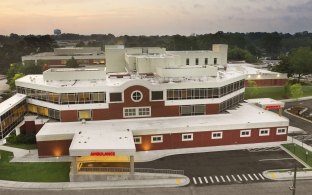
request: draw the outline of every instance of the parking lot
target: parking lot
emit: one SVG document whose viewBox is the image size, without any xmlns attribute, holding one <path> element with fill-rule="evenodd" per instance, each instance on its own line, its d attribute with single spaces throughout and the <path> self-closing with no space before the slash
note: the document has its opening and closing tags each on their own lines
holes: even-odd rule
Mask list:
<svg viewBox="0 0 312 195">
<path fill-rule="evenodd" d="M 294 167 L 295 160 L 285 152 L 277 148 L 263 148 L 262 150 L 258 149 L 255 151 L 241 150 L 231 151 L 215 152 L 191 154 L 176 155 L 163 158 L 151 162 L 141 163 L 136 163 L 135 167 L 162 169 L 168 169 L 183 170 L 185 171 L 185 175 L 189 177 L 191 181 L 190 185 L 194 185 L 198 186 L 203 185 L 229 184 L 236 183 L 246 183 L 270 181 L 262 176 L 262 172 L 266 170 L 279 169 L 288 169 Z M 297 163 L 298 167 L 302 167 L 303 166 Z"/>
</svg>

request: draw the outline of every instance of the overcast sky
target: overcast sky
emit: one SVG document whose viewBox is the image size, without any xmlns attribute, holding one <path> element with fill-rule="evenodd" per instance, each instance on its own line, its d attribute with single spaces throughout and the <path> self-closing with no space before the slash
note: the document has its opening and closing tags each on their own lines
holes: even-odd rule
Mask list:
<svg viewBox="0 0 312 195">
<path fill-rule="evenodd" d="M 55 28 L 61 29 L 63 33 L 69 33 L 92 34 L 96 33 L 103 34 L 112 33 L 116 35 L 147 35 L 182 34 L 189 35 L 193 33 L 199 34 L 210 33 L 214 33 L 218 31 L 231 32 L 254 32 L 259 31 L 264 32 L 287 32 L 291 33 L 305 31 L 312 31 L 312 0 L 0 0 L 0 34 L 10 34 L 11 32 L 19 34 L 51 34 Z"/>
</svg>

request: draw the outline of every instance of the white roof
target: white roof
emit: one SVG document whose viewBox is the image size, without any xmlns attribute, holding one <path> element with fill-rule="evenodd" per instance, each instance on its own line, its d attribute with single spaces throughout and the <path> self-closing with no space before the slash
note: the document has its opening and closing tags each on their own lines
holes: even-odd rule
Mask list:
<svg viewBox="0 0 312 195">
<path fill-rule="evenodd" d="M 92 121 L 87 121 L 85 125 L 80 122 L 50 123 L 46 123 L 42 128 L 37 135 L 37 141 L 60 140 L 68 140 L 73 138 L 74 134 L 77 134 L 79 131 L 87 129 L 89 133 L 100 131 L 106 132 L 117 131 L 124 131 L 128 129 L 132 131 L 133 135 L 137 135 L 177 133 L 189 132 L 208 131 L 228 130 L 239 129 L 264 128 L 269 127 L 283 127 L 289 125 L 289 121 L 287 118 L 280 116 L 275 113 L 265 110 L 255 105 L 246 103 L 242 103 L 241 106 L 234 110 L 230 110 L 229 113 L 223 114 L 192 116 L 168 117 L 127 119 Z"/>
<path fill-rule="evenodd" d="M 257 104 L 264 108 L 267 106 L 277 106 L 284 107 L 285 103 L 280 101 L 269 98 L 260 98 L 256 99 L 251 99 L 245 100 L 249 103 Z"/>
<path fill-rule="evenodd" d="M 15 95 L 4 101 L 5 102 L 0 103 L 0 116 L 2 115 L 11 109 L 15 106 L 19 104 L 21 102 L 26 99 L 26 95 L 22 94 L 15 94 Z"/>
<path fill-rule="evenodd" d="M 134 154 L 136 150 L 134 142 L 132 132 L 128 130 L 109 130 L 105 131 L 101 130 L 96 130 L 90 131 L 86 128 L 76 133 L 72 141 L 71 145 L 69 149 L 70 156 L 88 156 L 93 155 L 90 153 L 103 153 L 97 155 L 101 156 L 104 153 L 112 153 L 113 151 L 113 156 L 135 155 Z"/>
</svg>

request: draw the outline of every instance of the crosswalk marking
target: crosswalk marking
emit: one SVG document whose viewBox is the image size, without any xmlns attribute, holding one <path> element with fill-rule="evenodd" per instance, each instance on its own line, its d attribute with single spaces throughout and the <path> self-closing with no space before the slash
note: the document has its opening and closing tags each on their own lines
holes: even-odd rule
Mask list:
<svg viewBox="0 0 312 195">
<path fill-rule="evenodd" d="M 209 177 L 212 183 L 214 183 L 214 181 L 212 177 L 211 176 Z"/>
<path fill-rule="evenodd" d="M 220 182 L 217 176 L 215 176 L 217 182 Z"/>
<path fill-rule="evenodd" d="M 201 185 L 203 183 L 200 176 L 199 178 L 198 176 L 198 179 Z"/>
<path fill-rule="evenodd" d="M 260 180 L 259 179 L 255 173 L 253 174 L 256 179 L 256 180 Z"/>
<path fill-rule="evenodd" d="M 239 175 L 237 175 L 238 179 L 241 181 L 243 181 Z"/>
<path fill-rule="evenodd" d="M 243 174 L 242 173 L 243 178 L 247 181 L 248 181 L 247 177 Z"/>
<path fill-rule="evenodd" d="M 196 177 L 192 177 L 193 183 L 196 185 L 207 184 L 222 183 L 241 182 L 255 182 L 263 180 L 266 180 L 264 176 L 260 173 L 246 173 L 242 174 L 236 174 L 236 176 L 234 175 L 218 175 L 210 176 Z"/>
<path fill-rule="evenodd" d="M 249 178 L 253 181 L 254 181 L 253 177 L 249 174 L 247 174 Z"/>
<path fill-rule="evenodd" d="M 258 172 L 258 174 L 262 180 L 266 180 L 265 179 L 260 172 L 259 174 Z"/>
</svg>

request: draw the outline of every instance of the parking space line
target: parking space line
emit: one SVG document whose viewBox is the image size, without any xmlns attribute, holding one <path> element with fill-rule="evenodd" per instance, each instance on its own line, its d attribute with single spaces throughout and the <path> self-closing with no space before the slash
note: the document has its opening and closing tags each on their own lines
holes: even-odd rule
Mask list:
<svg viewBox="0 0 312 195">
<path fill-rule="evenodd" d="M 254 180 L 250 174 L 247 174 L 249 178 L 253 181 L 254 181 Z"/>
<path fill-rule="evenodd" d="M 238 179 L 241 181 L 243 181 L 239 175 L 237 175 Z"/>
<path fill-rule="evenodd" d="M 235 182 L 236 181 L 237 181 L 235 177 L 233 176 L 235 175 L 231 175 L 231 176 Z"/>
<path fill-rule="evenodd" d="M 208 183 L 208 181 L 206 177 L 204 177 L 205 183 Z"/>
<path fill-rule="evenodd" d="M 228 181 L 228 182 L 232 182 L 231 181 L 228 175 L 226 175 L 226 177 Z"/>
<path fill-rule="evenodd" d="M 260 172 L 259 174 L 258 172 L 258 174 L 262 180 L 266 180 L 265 179 Z"/>
<path fill-rule="evenodd" d="M 223 176 L 220 176 L 223 182 L 226 182 Z"/>
<path fill-rule="evenodd" d="M 253 173 L 253 176 L 257 179 L 255 180 L 259 180 L 259 179 L 255 173 Z"/>
<path fill-rule="evenodd" d="M 243 174 L 242 173 L 243 178 L 247 181 L 248 181 L 247 177 Z"/>
<path fill-rule="evenodd" d="M 193 181 L 196 186 L 197 183 L 195 176 L 194 178 L 193 176 Z"/>
<path fill-rule="evenodd" d="M 214 181 L 212 177 L 211 176 L 209 177 L 212 183 L 214 183 Z"/>
<path fill-rule="evenodd" d="M 217 182 L 219 183 L 220 182 L 217 176 L 215 176 Z"/>
<path fill-rule="evenodd" d="M 199 178 L 198 176 L 198 179 L 201 185 L 203 183 L 200 176 Z"/>
</svg>

